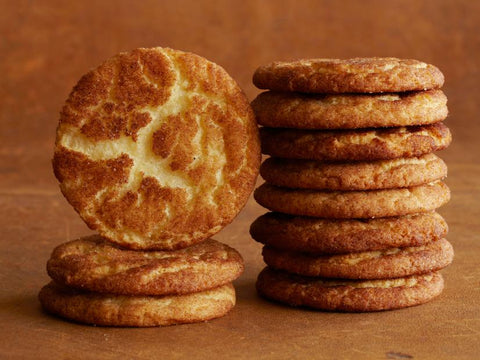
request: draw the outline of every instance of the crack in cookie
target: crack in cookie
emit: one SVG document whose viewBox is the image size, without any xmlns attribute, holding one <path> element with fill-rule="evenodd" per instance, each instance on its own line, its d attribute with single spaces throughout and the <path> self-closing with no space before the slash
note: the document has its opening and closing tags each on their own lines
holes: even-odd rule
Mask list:
<svg viewBox="0 0 480 360">
<path fill-rule="evenodd" d="M 110 240 L 127 247 L 138 249 L 179 249 L 208 238 L 233 220 L 245 203 L 254 185 L 260 161 L 258 132 L 252 111 L 245 96 L 236 84 L 221 67 L 195 55 L 169 49 L 156 48 L 152 49 L 139 49 L 113 57 L 83 77 L 74 88 L 62 112 L 58 130 L 53 165 L 63 193 L 88 225 Z"/>
</svg>

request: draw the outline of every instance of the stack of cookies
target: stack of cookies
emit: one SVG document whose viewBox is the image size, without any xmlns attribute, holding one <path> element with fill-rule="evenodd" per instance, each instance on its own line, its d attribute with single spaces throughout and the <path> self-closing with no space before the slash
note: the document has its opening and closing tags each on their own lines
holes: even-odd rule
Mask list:
<svg viewBox="0 0 480 360">
<path fill-rule="evenodd" d="M 314 59 L 291 62 L 277 62 L 258 68 L 254 76 L 254 84 L 259 88 L 272 90 L 261 94 L 251 103 L 259 123 L 265 127 L 260 129 L 262 152 L 271 156 L 262 164 L 260 172 L 266 182 L 255 191 L 256 202 L 272 211 L 258 218 L 251 226 L 251 235 L 255 240 L 264 244 L 263 256 L 267 266 L 258 277 L 257 290 L 264 297 L 291 305 L 338 311 L 373 311 L 399 308 L 425 303 L 443 291 L 443 279 L 438 270 L 450 264 L 453 258 L 452 245 L 444 238 L 447 232 L 447 223 L 435 210 L 450 199 L 449 188 L 440 180 L 447 176 L 447 166 L 433 152 L 446 148 L 451 142 L 450 130 L 441 122 L 447 115 L 446 97 L 440 89 L 444 80 L 442 73 L 434 66 L 419 61 L 390 58 L 367 58 L 345 60 Z"/>
<path fill-rule="evenodd" d="M 202 321 L 222 316 L 235 305 L 235 292 L 231 282 L 243 272 L 243 259 L 237 251 L 210 238 L 233 220 L 244 205 L 253 189 L 260 164 L 260 147 L 256 122 L 247 99 L 233 79 L 219 66 L 196 55 L 170 49 L 155 48 L 135 50 L 115 56 L 82 77 L 71 93 L 62 111 L 57 133 L 53 163 L 54 171 L 64 195 L 88 226 L 100 233 L 60 245 L 53 252 L 46 268 L 53 281 L 42 289 L 39 295 L 42 306 L 49 312 L 75 321 L 106 326 L 154 326 Z"/>
</svg>

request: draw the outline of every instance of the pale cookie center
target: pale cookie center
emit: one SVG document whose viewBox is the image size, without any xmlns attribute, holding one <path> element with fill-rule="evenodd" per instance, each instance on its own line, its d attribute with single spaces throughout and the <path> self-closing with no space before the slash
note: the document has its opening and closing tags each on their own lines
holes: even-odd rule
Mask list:
<svg viewBox="0 0 480 360">
<path fill-rule="evenodd" d="M 154 154 L 152 147 L 153 134 L 160 129 L 167 119 L 172 116 L 182 116 L 183 112 L 187 111 L 194 97 L 203 98 L 203 108 L 193 115 L 197 130 L 191 142 L 196 151 L 189 164 L 187 169 L 195 168 L 202 159 L 210 158 L 216 167 L 215 176 L 217 188 L 224 183 L 224 175 L 223 170 L 227 161 L 223 143 L 208 144 L 205 150 L 200 144 L 207 134 L 202 123 L 201 115 L 207 105 L 214 103 L 220 108 L 225 108 L 225 101 L 220 97 L 213 97 L 198 90 L 187 89 L 190 85 L 175 65 L 170 57 L 171 68 L 175 73 L 175 80 L 171 90 L 171 94 L 167 102 L 157 107 L 143 108 L 142 113 L 150 115 L 151 121 L 137 132 L 136 142 L 131 136 L 124 135 L 117 139 L 96 141 L 82 134 L 80 128 L 67 124 L 61 124 L 60 133 L 64 134 L 59 140 L 59 144 L 70 150 L 84 154 L 91 160 L 96 161 L 115 159 L 125 154 L 133 161 L 128 180 L 117 192 L 116 199 L 121 198 L 127 191 L 138 190 L 143 179 L 149 177 L 156 179 L 161 187 L 184 189 L 189 202 L 202 188 L 196 185 L 202 181 L 201 177 L 194 179 L 181 170 L 173 171 L 170 166 L 172 161 L 171 156 L 163 157 Z M 209 204 L 214 205 L 213 196 L 215 189 L 210 192 L 201 194 Z M 95 196 L 100 203 L 105 195 L 104 190 L 99 190 Z M 149 84 L 158 87 L 156 83 L 151 81 L 144 72 L 143 79 Z M 207 126 L 219 129 L 219 125 L 212 121 Z M 179 141 L 178 133 L 174 145 Z M 168 213 L 168 207 L 164 210 Z M 168 58 L 168 54 L 163 54 Z"/>
</svg>

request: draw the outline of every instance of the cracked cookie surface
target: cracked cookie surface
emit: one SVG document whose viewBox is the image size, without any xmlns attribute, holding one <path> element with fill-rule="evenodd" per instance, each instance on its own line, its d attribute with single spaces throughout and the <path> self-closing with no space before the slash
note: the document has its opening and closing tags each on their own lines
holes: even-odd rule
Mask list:
<svg viewBox="0 0 480 360">
<path fill-rule="evenodd" d="M 210 237 L 232 221 L 246 202 L 255 182 L 260 161 L 258 132 L 253 113 L 245 96 L 233 79 L 219 66 L 194 54 L 162 48 L 135 50 L 115 56 L 82 77 L 71 93 L 62 111 L 58 127 L 53 163 L 54 171 L 64 195 L 88 226 L 113 242 L 135 249 L 160 249 L 169 250 L 183 248 Z"/>
</svg>

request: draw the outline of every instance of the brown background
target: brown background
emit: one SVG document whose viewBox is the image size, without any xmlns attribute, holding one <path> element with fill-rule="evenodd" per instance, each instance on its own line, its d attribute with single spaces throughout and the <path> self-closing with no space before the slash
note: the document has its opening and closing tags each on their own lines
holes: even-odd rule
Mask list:
<svg viewBox="0 0 480 360">
<path fill-rule="evenodd" d="M 408 358 L 431 359 L 474 359 L 480 355 L 480 272 L 478 262 L 480 254 L 480 186 L 478 101 L 480 93 L 479 59 L 480 55 L 480 1 L 203 1 L 1 1 L 0 5 L 0 182 L 1 275 L 0 292 L 0 358 L 170 358 L 328 359 L 332 358 L 399 359 Z M 455 263 L 444 271 L 446 289 L 440 298 L 426 305 L 397 311 L 365 314 L 327 313 L 287 308 L 258 299 L 254 290 L 255 277 L 262 267 L 260 248 L 248 235 L 249 224 L 264 211 L 251 200 L 236 220 L 215 238 L 238 248 L 246 260 L 246 272 L 237 282 L 238 300 L 236 308 L 224 318 L 207 323 L 148 329 L 120 329 L 89 327 L 62 321 L 42 313 L 36 298 L 39 289 L 48 279 L 44 269 L 51 250 L 57 244 L 90 232 L 62 197 L 52 174 L 50 162 L 58 113 L 71 88 L 83 73 L 119 51 L 151 46 L 167 46 L 196 53 L 220 64 L 238 81 L 251 100 L 258 92 L 251 83 L 251 75 L 257 66 L 275 60 L 315 57 L 393 56 L 419 59 L 437 65 L 446 75 L 445 91 L 449 99 L 450 115 L 447 122 L 454 134 L 454 144 L 440 154 L 449 164 L 448 184 L 453 192 L 452 202 L 440 210 L 451 226 L 449 237 L 456 251 Z"/>
</svg>

